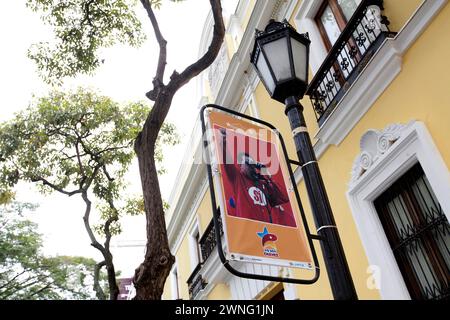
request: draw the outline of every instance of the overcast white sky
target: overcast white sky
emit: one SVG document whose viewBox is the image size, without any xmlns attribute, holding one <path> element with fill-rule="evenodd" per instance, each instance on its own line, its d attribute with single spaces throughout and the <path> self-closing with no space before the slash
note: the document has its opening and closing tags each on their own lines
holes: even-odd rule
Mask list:
<svg viewBox="0 0 450 320">
<path fill-rule="evenodd" d="M 0 12 L 0 90 L 1 94 L 0 121 L 10 119 L 17 111 L 26 108 L 33 95 L 44 95 L 49 89 L 38 77 L 33 62 L 26 57 L 27 50 L 31 44 L 51 38 L 48 27 L 44 26 L 37 15 L 25 7 L 25 1 L 5 1 Z M 146 17 L 145 11 L 139 7 L 139 12 L 148 35 L 148 41 L 140 48 L 116 47 L 103 51 L 105 62 L 92 78 L 84 76 L 67 82 L 66 88 L 74 88 L 81 85 L 98 89 L 102 93 L 122 102 L 146 99 L 144 93 L 151 89 L 151 81 L 154 75 L 157 59 L 156 45 L 150 23 Z M 63 254 L 97 256 L 96 250 L 89 246 L 89 240 L 82 223 L 83 203 L 80 199 L 59 195 L 45 196 L 36 193 L 34 188 L 27 185 L 20 185 L 18 196 L 19 200 L 36 202 L 41 205 L 35 216 L 45 237 L 45 251 L 50 254 Z M 168 43 L 168 64 L 166 72 L 169 76 L 174 68 L 180 71 L 197 59 L 199 43 L 206 17 L 210 9 L 208 0 L 193 0 L 175 4 L 164 0 L 162 9 L 157 12 L 161 30 Z M 164 199 L 168 199 L 180 164 L 180 160 L 198 114 L 197 105 L 200 98 L 196 96 L 196 81 L 193 80 L 176 94 L 167 119 L 176 125 L 183 140 L 182 144 L 167 151 L 165 155 L 165 166 L 169 173 L 162 177 L 160 183 Z M 130 240 L 145 239 L 144 222 L 138 219 L 125 220 L 123 236 Z M 140 184 L 136 167 L 130 175 L 131 189 L 140 192 Z M 233 14 L 237 0 L 223 0 L 224 11 Z M 135 258 L 140 261 L 140 257 Z"/>
</svg>

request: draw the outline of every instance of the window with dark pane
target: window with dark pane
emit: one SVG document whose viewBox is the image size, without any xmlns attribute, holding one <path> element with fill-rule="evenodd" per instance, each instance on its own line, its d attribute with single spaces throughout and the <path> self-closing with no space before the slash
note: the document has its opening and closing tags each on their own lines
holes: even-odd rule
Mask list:
<svg viewBox="0 0 450 320">
<path fill-rule="evenodd" d="M 197 230 L 194 236 L 194 240 L 196 245 L 195 250 L 197 251 L 195 252 L 198 263 L 201 263 L 202 261 L 201 249 L 200 242 L 200 235 L 198 230 Z"/>
<path fill-rule="evenodd" d="M 404 175 L 373 202 L 375 206 L 399 267 L 412 299 L 450 299 L 449 287 L 450 275 L 450 225 L 440 205 L 420 164 L 416 164 Z"/>
</svg>

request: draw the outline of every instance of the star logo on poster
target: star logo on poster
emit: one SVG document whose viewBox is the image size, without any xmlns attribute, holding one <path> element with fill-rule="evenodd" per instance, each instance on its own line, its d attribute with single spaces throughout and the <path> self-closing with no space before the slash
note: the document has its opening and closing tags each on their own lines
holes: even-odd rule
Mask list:
<svg viewBox="0 0 450 320">
<path fill-rule="evenodd" d="M 252 187 L 248 189 L 249 196 L 251 197 L 255 205 L 266 206 L 267 204 L 266 198 L 264 194 L 259 188 L 256 187 Z"/>
<path fill-rule="evenodd" d="M 261 243 L 263 247 L 263 253 L 265 256 L 272 257 L 277 257 L 279 256 L 277 248 L 275 244 L 275 243 L 278 239 L 278 237 L 274 234 L 269 232 L 267 228 L 268 227 L 264 227 L 263 232 L 257 232 L 258 237 L 261 238 Z"/>
</svg>

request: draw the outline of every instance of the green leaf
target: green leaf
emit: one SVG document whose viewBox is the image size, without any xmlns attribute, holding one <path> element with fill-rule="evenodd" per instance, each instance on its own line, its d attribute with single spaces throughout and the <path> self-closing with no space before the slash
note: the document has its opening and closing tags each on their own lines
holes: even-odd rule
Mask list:
<svg viewBox="0 0 450 320">
<path fill-rule="evenodd" d="M 32 45 L 27 54 L 36 64 L 41 76 L 49 84 L 61 84 L 63 78 L 72 77 L 80 73 L 91 74 L 101 63 L 100 49 L 112 46 L 118 43 L 127 44 L 135 47 L 141 45 L 145 39 L 141 24 L 135 13 L 136 0 L 97 1 L 87 0 L 61 0 L 57 1 L 45 0 L 27 0 L 27 6 L 32 10 L 39 13 L 43 22 L 52 27 L 55 37 L 53 42 L 43 42 Z"/>
<path fill-rule="evenodd" d="M 94 260 L 89 258 L 64 256 L 47 257 L 42 254 L 42 239 L 40 234 L 36 232 L 37 225 L 24 217 L 36 208 L 36 204 L 12 202 L 7 205 L 0 206 L 0 224 L 2 232 L 0 234 L 0 300 L 21 299 L 32 300 L 77 299 L 95 299 L 95 295 L 90 285 L 95 264 Z M 106 277 L 103 272 L 101 283 L 105 284 Z"/>
</svg>

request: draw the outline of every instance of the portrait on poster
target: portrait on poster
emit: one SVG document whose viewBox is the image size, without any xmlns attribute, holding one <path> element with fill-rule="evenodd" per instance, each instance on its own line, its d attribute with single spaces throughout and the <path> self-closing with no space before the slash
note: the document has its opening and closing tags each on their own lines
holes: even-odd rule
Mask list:
<svg viewBox="0 0 450 320">
<path fill-rule="evenodd" d="M 241 133 L 216 126 L 214 131 L 217 136 L 217 146 L 222 156 L 220 161 L 227 212 L 231 216 L 291 227 L 297 226 L 281 170 L 275 144 Z"/>
</svg>

